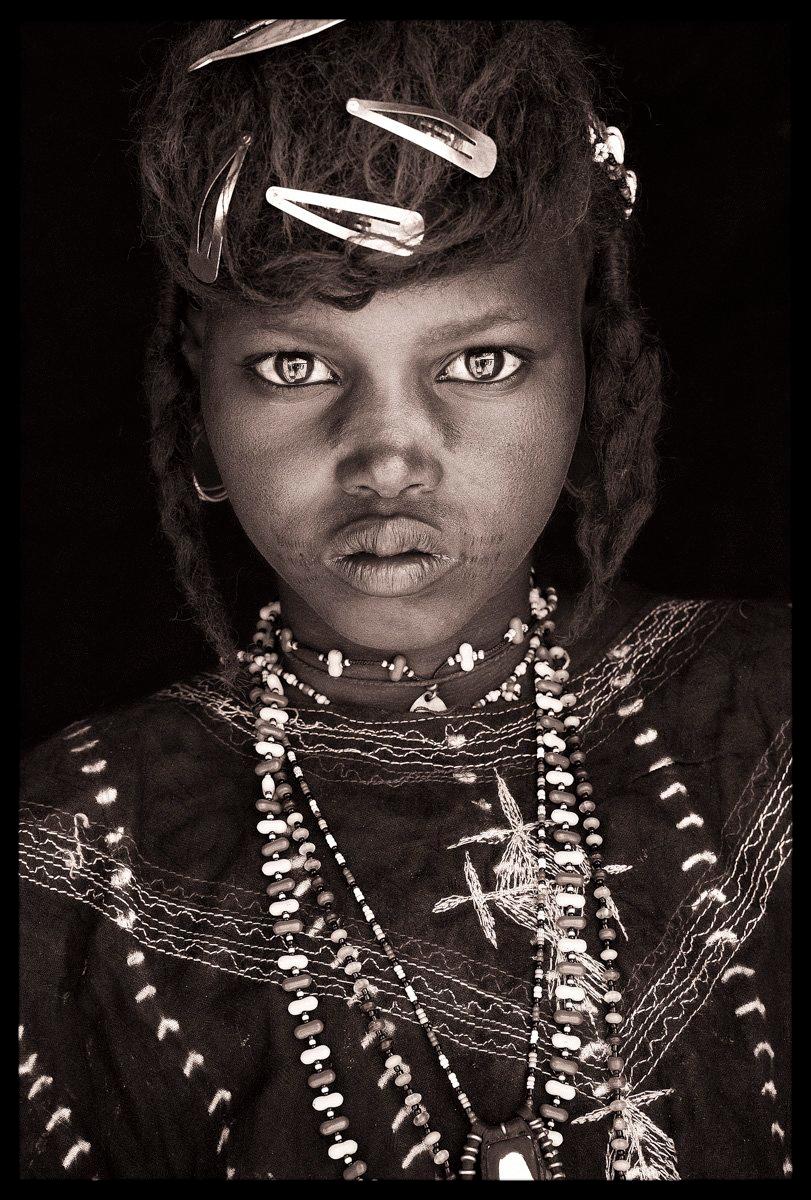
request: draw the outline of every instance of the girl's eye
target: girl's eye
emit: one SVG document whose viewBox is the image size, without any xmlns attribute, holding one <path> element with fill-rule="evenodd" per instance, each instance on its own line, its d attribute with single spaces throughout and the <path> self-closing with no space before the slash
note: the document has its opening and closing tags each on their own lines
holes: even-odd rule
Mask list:
<svg viewBox="0 0 811 1200">
<path fill-rule="evenodd" d="M 333 382 L 337 382 L 337 378 L 323 360 L 312 354 L 295 351 L 276 352 L 266 356 L 253 364 L 253 369 L 267 382 L 280 387 L 296 387 Z"/>
<path fill-rule="evenodd" d="M 506 380 L 516 373 L 523 364 L 524 360 L 511 351 L 502 349 L 481 348 L 468 350 L 458 355 L 445 367 L 437 378 L 438 382 L 452 380 L 462 382 L 488 383 Z"/>
</svg>

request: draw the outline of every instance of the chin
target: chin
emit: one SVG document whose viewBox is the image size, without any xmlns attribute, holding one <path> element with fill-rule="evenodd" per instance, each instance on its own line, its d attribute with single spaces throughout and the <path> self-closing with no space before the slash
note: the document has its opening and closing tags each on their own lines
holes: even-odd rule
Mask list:
<svg viewBox="0 0 811 1200">
<path fill-rule="evenodd" d="M 437 645 L 451 638 L 456 630 L 462 627 L 470 612 L 466 604 L 463 608 L 454 598 L 431 596 L 421 593 L 402 597 L 369 597 L 358 595 L 329 611 L 321 611 L 320 615 L 340 636 L 351 642 L 384 653 L 415 651 Z"/>
</svg>

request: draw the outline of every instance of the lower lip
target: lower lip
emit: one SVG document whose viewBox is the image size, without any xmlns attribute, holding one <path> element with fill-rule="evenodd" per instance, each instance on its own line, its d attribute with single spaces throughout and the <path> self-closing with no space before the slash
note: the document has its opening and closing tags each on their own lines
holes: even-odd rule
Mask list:
<svg viewBox="0 0 811 1200">
<path fill-rule="evenodd" d="M 356 590 L 372 596 L 397 596 L 417 593 L 450 570 L 456 564 L 453 559 L 414 552 L 388 557 L 379 557 L 369 554 L 331 559 L 329 565 L 332 571 L 345 580 Z"/>
</svg>

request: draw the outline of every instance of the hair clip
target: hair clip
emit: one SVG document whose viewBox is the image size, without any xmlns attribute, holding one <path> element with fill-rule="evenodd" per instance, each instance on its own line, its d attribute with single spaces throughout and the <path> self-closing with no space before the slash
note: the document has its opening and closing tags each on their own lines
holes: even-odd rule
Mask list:
<svg viewBox="0 0 811 1200">
<path fill-rule="evenodd" d="M 614 126 L 604 126 L 596 120 L 589 124 L 589 136 L 592 146 L 592 156 L 594 161 L 600 164 L 605 163 L 610 176 L 618 182 L 627 206 L 624 211 L 626 218 L 631 216 L 638 188 L 638 180 L 635 172 L 624 167 L 625 151 L 625 141 L 621 130 Z"/>
<path fill-rule="evenodd" d="M 420 146 L 479 178 L 485 178 L 491 174 L 496 164 L 498 147 L 490 137 L 458 119 L 431 109 L 406 103 L 373 101 L 350 98 L 345 106 L 349 113 Z M 386 114 L 397 114 L 416 118 L 416 126 L 393 118 Z"/>
<path fill-rule="evenodd" d="M 269 187 L 265 198 L 274 207 L 327 233 L 379 251 L 400 255 L 410 255 L 423 238 L 424 224 L 422 216 L 417 212 L 348 197 L 342 197 L 281 187 Z M 360 218 L 354 227 L 342 225 L 326 219 L 304 205 L 335 211 L 341 214 L 355 214 Z"/>
<path fill-rule="evenodd" d="M 214 283 L 218 276 L 226 219 L 234 189 L 246 154 L 252 140 L 252 134 L 242 134 L 239 147 L 225 159 L 209 182 L 198 210 L 196 224 L 189 247 L 188 266 L 197 279 L 206 284 Z M 204 211 L 214 186 L 227 169 L 227 175 L 217 196 L 217 200 L 206 228 L 205 234 L 201 234 Z"/>
<path fill-rule="evenodd" d="M 217 50 L 208 53 L 188 66 L 189 73 L 214 62 L 262 51 L 307 37 L 342 22 L 344 19 L 330 20 L 308 19 L 263 19 L 252 23 L 234 35 L 231 43 Z"/>
</svg>

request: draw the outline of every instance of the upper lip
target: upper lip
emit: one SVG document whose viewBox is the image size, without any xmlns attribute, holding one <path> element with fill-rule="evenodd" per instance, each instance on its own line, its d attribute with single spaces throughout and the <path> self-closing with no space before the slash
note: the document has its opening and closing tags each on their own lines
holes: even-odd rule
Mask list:
<svg viewBox="0 0 811 1200">
<path fill-rule="evenodd" d="M 394 515 L 386 517 L 368 516 L 353 521 L 342 529 L 333 541 L 331 558 L 340 558 L 359 553 L 370 553 L 380 557 L 388 557 L 414 551 L 418 551 L 442 558 L 450 558 L 437 535 L 437 531 L 423 522 L 403 516 Z"/>
</svg>

